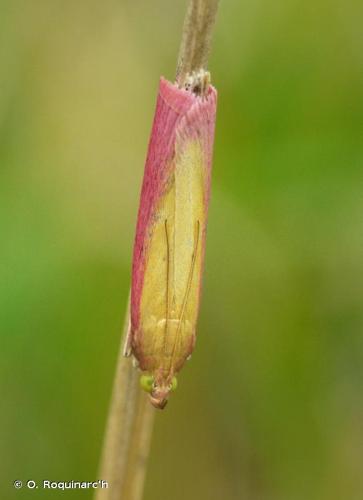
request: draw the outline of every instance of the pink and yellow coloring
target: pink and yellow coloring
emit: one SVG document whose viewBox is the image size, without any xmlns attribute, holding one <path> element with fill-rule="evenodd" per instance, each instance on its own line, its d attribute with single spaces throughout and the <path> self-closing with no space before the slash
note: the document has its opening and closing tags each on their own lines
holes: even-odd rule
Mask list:
<svg viewBox="0 0 363 500">
<path fill-rule="evenodd" d="M 200 298 L 210 186 L 217 92 L 209 83 L 209 74 L 205 72 L 191 75 L 182 89 L 161 77 L 155 114 L 145 167 L 133 255 L 130 326 L 125 347 L 125 354 L 133 354 L 144 373 L 141 378 L 141 386 L 149 392 L 152 404 L 159 409 L 165 407 L 170 391 L 176 388 L 176 376 L 193 350 L 196 336 L 196 327 Z"/>
</svg>

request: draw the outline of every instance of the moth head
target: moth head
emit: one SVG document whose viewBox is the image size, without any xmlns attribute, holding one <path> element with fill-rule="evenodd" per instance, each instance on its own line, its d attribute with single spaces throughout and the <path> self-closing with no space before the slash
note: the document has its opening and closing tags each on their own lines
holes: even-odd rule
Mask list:
<svg viewBox="0 0 363 500">
<path fill-rule="evenodd" d="M 170 382 L 161 380 L 162 381 L 156 381 L 154 376 L 149 374 L 143 374 L 140 379 L 140 384 L 143 389 L 150 394 L 150 400 L 152 404 L 155 408 L 162 409 L 166 406 L 170 392 L 174 391 L 177 386 L 177 380 L 175 376 L 173 376 Z"/>
</svg>

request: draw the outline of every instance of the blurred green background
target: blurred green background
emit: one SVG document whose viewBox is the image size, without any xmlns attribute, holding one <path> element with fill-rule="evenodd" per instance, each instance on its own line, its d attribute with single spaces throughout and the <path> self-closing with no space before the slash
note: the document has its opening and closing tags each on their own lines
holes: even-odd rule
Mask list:
<svg viewBox="0 0 363 500">
<path fill-rule="evenodd" d="M 362 2 L 328 0 L 222 1 L 209 65 L 219 94 L 214 169 L 203 298 L 195 353 L 179 378 L 179 388 L 165 411 L 157 414 L 144 500 L 362 500 L 363 494 L 363 71 Z M 0 0 L 0 202 L 1 456 L 1 498 L 91 498 L 91 491 L 15 491 L 13 480 L 95 480 L 129 286 L 132 244 L 143 168 L 160 74 L 173 79 L 186 1 L 86 0 Z"/>
</svg>

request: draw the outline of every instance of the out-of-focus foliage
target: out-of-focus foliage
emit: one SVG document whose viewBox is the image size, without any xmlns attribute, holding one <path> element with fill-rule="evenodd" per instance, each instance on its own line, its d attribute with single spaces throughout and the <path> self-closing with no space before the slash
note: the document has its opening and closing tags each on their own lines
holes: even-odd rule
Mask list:
<svg viewBox="0 0 363 500">
<path fill-rule="evenodd" d="M 210 68 L 220 96 L 203 300 L 196 351 L 179 378 L 179 387 L 165 411 L 157 415 L 144 500 L 358 500 L 363 498 L 363 334 L 363 81 L 362 2 L 315 1 L 221 1 Z M 71 492 L 14 490 L 12 480 L 95 480 L 129 282 L 132 243 L 144 160 L 160 74 L 173 78 L 186 2 L 93 0 L 0 0 L 0 203 L 1 455 L 1 498 L 63 498 Z M 91 491 L 73 494 L 73 498 L 91 498 Z"/>
</svg>

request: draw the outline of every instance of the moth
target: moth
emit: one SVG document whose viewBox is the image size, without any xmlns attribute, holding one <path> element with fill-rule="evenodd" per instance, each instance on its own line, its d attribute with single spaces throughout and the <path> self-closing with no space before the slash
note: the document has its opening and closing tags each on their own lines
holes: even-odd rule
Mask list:
<svg viewBox="0 0 363 500">
<path fill-rule="evenodd" d="M 124 350 L 125 355 L 133 354 L 140 369 L 144 372 L 140 381 L 142 386 L 150 395 L 151 403 L 157 408 L 164 409 L 170 393 L 177 385 L 176 376 L 192 353 L 195 344 L 197 318 L 200 301 L 208 206 L 209 201 L 217 96 L 216 90 L 210 83 L 209 73 L 202 70 L 188 75 L 182 87 L 161 78 L 146 162 L 140 200 L 133 254 L 131 296 L 131 312 L 130 323 Z"/>
</svg>

